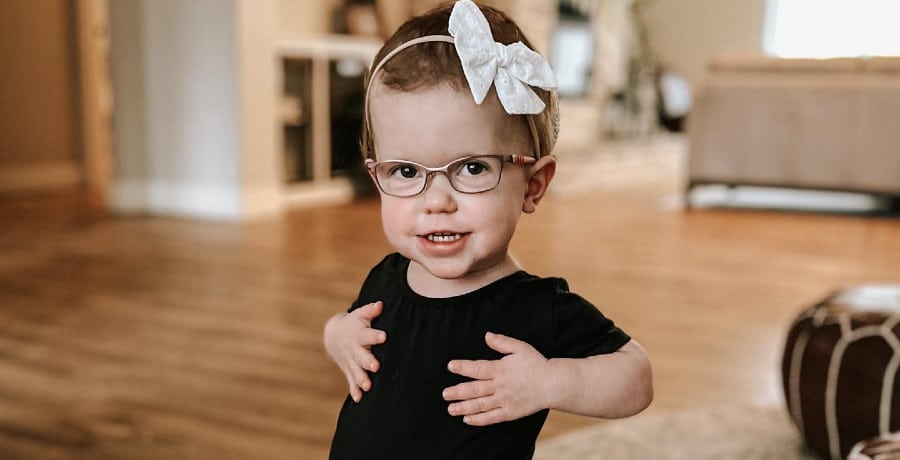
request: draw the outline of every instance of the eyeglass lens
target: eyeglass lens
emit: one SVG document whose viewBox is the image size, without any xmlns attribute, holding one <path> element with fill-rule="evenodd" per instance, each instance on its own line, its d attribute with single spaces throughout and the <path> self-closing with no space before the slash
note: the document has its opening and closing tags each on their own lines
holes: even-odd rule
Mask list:
<svg viewBox="0 0 900 460">
<path fill-rule="evenodd" d="M 500 179 L 503 160 L 499 158 L 487 156 L 458 159 L 441 168 L 429 168 L 415 163 L 402 161 L 387 161 L 378 164 L 375 169 L 375 175 L 378 183 L 385 193 L 397 196 L 413 196 L 424 190 L 430 175 L 442 171 L 448 178 L 452 187 L 456 190 L 463 193 L 477 193 L 489 190 L 497 186 Z"/>
</svg>

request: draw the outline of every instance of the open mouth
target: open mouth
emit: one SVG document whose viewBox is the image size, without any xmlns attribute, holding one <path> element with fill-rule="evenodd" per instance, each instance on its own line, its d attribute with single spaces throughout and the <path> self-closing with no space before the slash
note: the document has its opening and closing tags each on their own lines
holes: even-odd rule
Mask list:
<svg viewBox="0 0 900 460">
<path fill-rule="evenodd" d="M 422 236 L 426 239 L 431 242 L 440 243 L 445 243 L 454 242 L 459 240 L 463 238 L 464 234 L 456 233 L 443 232 L 439 233 L 430 233 Z"/>
</svg>

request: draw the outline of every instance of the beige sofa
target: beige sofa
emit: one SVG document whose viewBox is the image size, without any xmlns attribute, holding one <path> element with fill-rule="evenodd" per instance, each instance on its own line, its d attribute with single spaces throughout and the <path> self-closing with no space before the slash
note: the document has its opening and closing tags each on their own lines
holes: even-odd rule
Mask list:
<svg viewBox="0 0 900 460">
<path fill-rule="evenodd" d="M 689 142 L 689 188 L 704 183 L 746 184 L 864 192 L 900 196 L 900 57 L 813 59 L 790 59 L 756 56 L 717 57 L 710 65 L 707 79 L 700 90 L 688 122 Z"/>
</svg>

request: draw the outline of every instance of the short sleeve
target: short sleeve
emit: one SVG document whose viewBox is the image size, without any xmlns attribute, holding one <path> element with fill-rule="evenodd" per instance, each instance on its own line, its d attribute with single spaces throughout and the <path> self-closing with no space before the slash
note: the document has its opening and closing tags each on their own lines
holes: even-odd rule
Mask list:
<svg viewBox="0 0 900 460">
<path fill-rule="evenodd" d="M 581 358 L 614 352 L 631 340 L 630 336 L 615 325 L 613 321 L 607 318 L 592 304 L 580 296 L 569 291 L 567 283 L 560 278 L 557 286 L 554 304 L 552 357 L 563 358 Z"/>
</svg>

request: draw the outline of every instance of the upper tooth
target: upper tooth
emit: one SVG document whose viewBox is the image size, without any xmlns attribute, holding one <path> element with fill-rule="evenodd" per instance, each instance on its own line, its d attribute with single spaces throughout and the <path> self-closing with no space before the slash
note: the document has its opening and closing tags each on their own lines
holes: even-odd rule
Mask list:
<svg viewBox="0 0 900 460">
<path fill-rule="evenodd" d="M 427 239 L 431 241 L 444 242 L 457 240 L 462 237 L 458 234 L 428 234 Z"/>
</svg>

